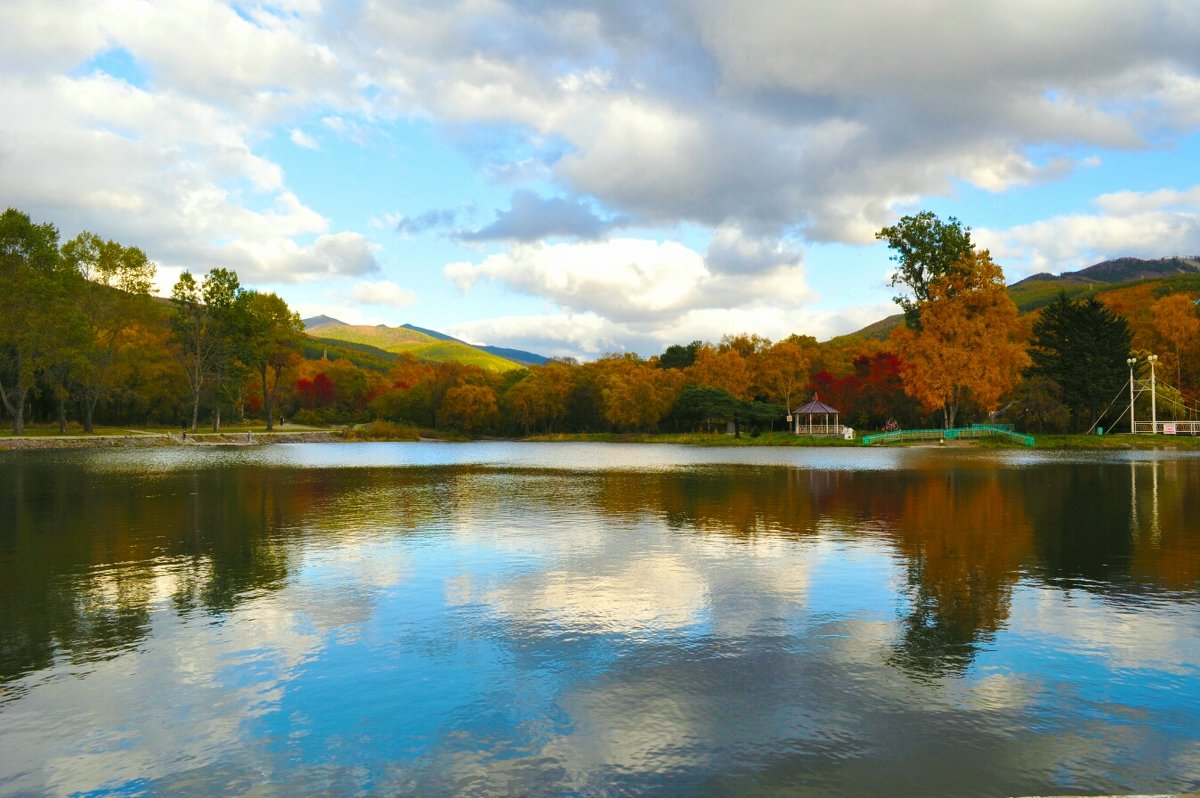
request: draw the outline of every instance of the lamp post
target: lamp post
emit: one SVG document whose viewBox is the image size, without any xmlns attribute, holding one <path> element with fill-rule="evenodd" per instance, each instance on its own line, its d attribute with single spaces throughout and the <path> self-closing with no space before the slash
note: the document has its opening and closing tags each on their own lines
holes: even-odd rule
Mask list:
<svg viewBox="0 0 1200 798">
<path fill-rule="evenodd" d="M 1130 390 L 1130 403 L 1129 407 L 1130 417 L 1130 428 L 1131 434 L 1136 434 L 1136 429 L 1134 417 L 1134 373 L 1133 368 L 1138 359 L 1130 357 L 1126 361 L 1130 370 L 1130 380 L 1129 384 Z"/>
<path fill-rule="evenodd" d="M 1157 355 L 1151 354 L 1147 358 L 1151 366 L 1151 384 L 1152 426 L 1152 433 L 1157 435 L 1156 397 L 1155 364 L 1158 359 Z"/>
</svg>

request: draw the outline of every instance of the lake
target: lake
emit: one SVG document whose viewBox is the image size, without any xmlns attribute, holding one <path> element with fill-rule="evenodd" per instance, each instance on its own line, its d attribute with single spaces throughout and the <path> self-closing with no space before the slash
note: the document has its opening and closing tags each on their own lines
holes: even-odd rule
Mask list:
<svg viewBox="0 0 1200 798">
<path fill-rule="evenodd" d="M 711 449 L 633 444 L 367 443 L 0 453 L 0 795 L 799 795 L 981 796 L 1200 791 L 1200 456 L 1147 452 L 1060 453 L 936 449 Z"/>
</svg>

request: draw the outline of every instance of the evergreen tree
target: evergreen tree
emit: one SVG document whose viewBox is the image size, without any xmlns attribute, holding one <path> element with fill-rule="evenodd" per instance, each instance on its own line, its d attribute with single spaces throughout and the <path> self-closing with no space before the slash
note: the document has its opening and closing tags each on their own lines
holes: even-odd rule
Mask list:
<svg viewBox="0 0 1200 798">
<path fill-rule="evenodd" d="M 1126 321 L 1093 298 L 1074 302 L 1061 292 L 1056 301 L 1047 307 L 1034 325 L 1029 375 L 1048 377 L 1061 388 L 1061 401 L 1070 409 L 1072 430 L 1088 429 L 1127 379 L 1127 359 L 1130 353 L 1132 336 Z"/>
</svg>

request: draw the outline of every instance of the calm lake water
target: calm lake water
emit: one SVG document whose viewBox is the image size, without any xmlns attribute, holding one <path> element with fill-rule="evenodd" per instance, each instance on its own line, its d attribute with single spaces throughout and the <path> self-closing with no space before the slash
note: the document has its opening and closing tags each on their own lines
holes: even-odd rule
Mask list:
<svg viewBox="0 0 1200 798">
<path fill-rule="evenodd" d="M 631 794 L 984 796 L 1200 790 L 1200 457 L 1150 453 L 1058 454 L 924 449 L 706 449 L 637 445 L 420 443 L 9 453 L 0 455 L 0 794 L 7 795 L 606 795 Z"/>
</svg>

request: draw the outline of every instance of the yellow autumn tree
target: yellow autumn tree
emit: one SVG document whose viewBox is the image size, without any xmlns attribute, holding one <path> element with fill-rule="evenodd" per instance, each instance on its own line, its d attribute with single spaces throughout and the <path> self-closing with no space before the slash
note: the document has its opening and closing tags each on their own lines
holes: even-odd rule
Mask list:
<svg viewBox="0 0 1200 798">
<path fill-rule="evenodd" d="M 676 369 L 660 369 L 634 355 L 621 355 L 596 361 L 602 368 L 599 380 L 604 407 L 604 417 L 613 427 L 640 430 L 652 430 L 673 406 L 686 378 Z"/>
<path fill-rule="evenodd" d="M 817 351 L 816 339 L 794 335 L 771 346 L 757 355 L 754 365 L 754 381 L 758 392 L 774 402 L 785 405 L 789 413 L 795 406 L 794 400 L 799 400 L 800 394 L 809 385 L 812 362 Z"/>
<path fill-rule="evenodd" d="M 1184 389 L 1184 368 L 1186 363 L 1194 360 L 1196 354 L 1200 352 L 1200 313 L 1193 299 L 1186 294 L 1176 293 L 1161 298 L 1152 304 L 1153 328 L 1165 350 L 1164 364 L 1175 371 L 1175 388 Z"/>
<path fill-rule="evenodd" d="M 1007 294 L 1002 269 L 992 261 L 989 252 L 983 249 L 961 260 L 953 270 L 929 283 L 929 297 L 919 303 L 921 329 L 897 328 L 892 338 L 905 362 L 903 377 L 906 391 L 930 410 L 942 408 L 945 428 L 953 428 L 961 401 L 969 397 L 984 408 L 994 408 L 1002 394 L 1014 386 L 1029 361 L 1026 349 L 1024 326 L 1018 318 L 1017 308 Z"/>
<path fill-rule="evenodd" d="M 522 423 L 527 434 L 535 427 L 539 427 L 546 433 L 553 433 L 555 425 L 561 422 L 567 413 L 569 397 L 573 389 L 576 367 L 560 361 L 551 361 L 543 365 L 530 368 L 524 377 L 514 384 L 505 395 L 505 404 L 514 417 Z"/>
<path fill-rule="evenodd" d="M 733 347 L 718 350 L 706 344 L 697 349 L 695 360 L 686 371 L 689 381 L 702 386 L 724 389 L 738 399 L 747 400 L 752 399 L 752 386 L 753 374 L 745 356 Z"/>
<path fill-rule="evenodd" d="M 495 392 L 489 387 L 484 385 L 462 384 L 448 389 L 445 394 L 441 409 L 442 419 L 448 424 L 465 432 L 473 433 L 486 428 L 496 422 L 499 414 Z"/>
</svg>

